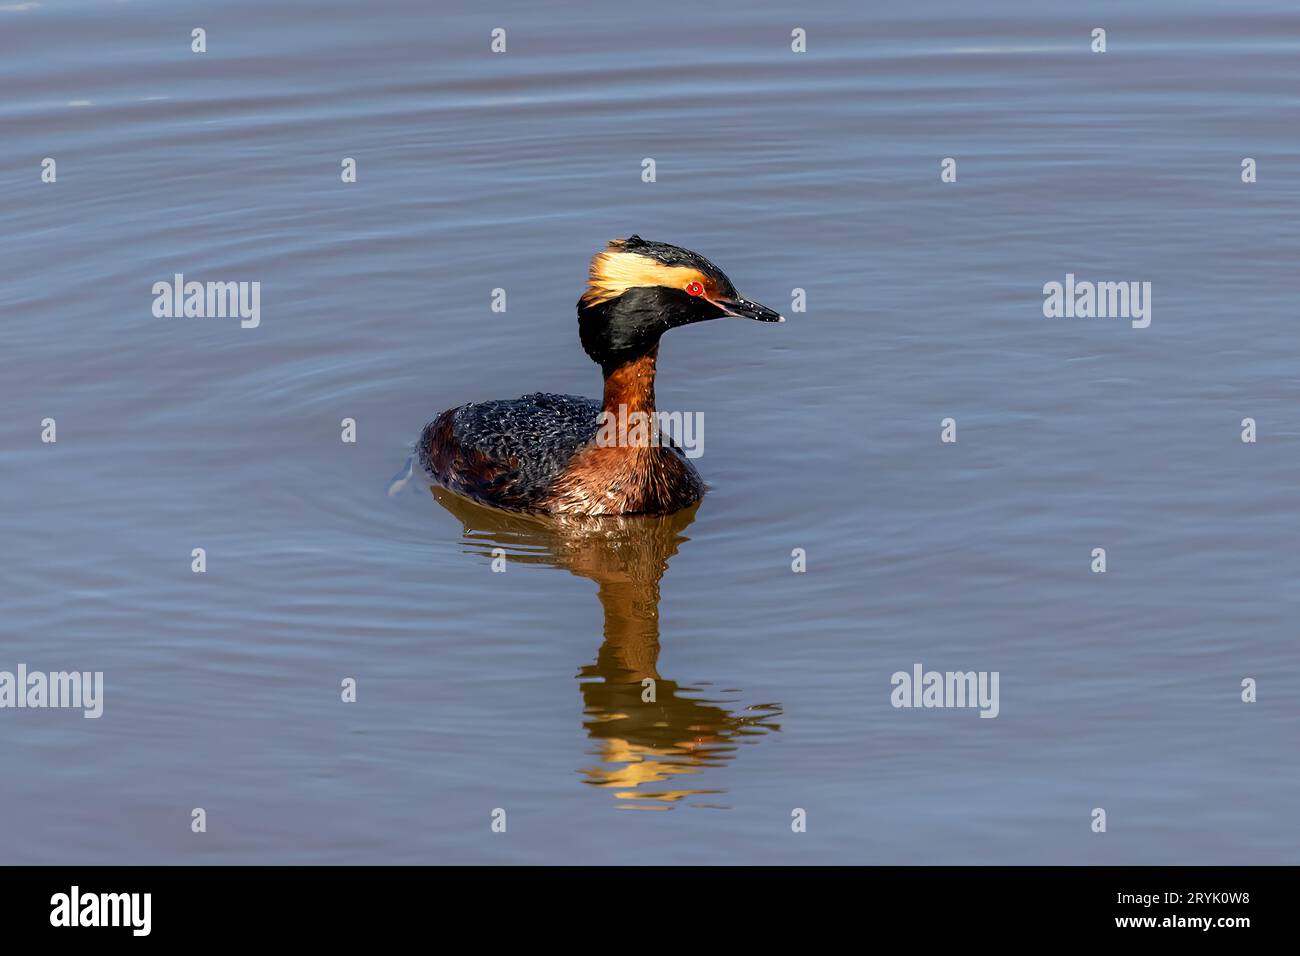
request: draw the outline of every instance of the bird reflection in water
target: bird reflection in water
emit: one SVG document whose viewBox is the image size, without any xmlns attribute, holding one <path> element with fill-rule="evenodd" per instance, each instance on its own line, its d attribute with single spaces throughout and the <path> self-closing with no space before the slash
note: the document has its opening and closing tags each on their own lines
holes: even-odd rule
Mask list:
<svg viewBox="0 0 1300 956">
<path fill-rule="evenodd" d="M 469 552 L 491 557 L 494 548 L 504 548 L 513 564 L 538 564 L 563 569 L 596 582 L 604 617 L 604 636 L 594 661 L 577 672 L 584 705 L 584 722 L 600 764 L 581 771 L 586 784 L 611 790 L 623 808 L 663 810 L 684 799 L 698 806 L 719 806 L 702 799 L 725 791 L 686 786 L 688 779 L 731 760 L 740 742 L 778 730 L 779 704 L 740 705 L 733 691 L 719 692 L 681 685 L 659 674 L 659 584 L 669 560 L 687 538 L 682 533 L 693 520 L 697 505 L 667 516 L 543 517 L 512 513 L 484 507 L 433 485 L 432 496 L 462 524 Z"/>
</svg>

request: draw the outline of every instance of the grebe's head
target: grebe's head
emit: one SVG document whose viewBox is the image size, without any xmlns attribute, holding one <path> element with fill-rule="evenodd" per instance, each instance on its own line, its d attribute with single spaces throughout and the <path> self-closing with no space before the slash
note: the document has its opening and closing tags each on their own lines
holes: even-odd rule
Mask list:
<svg viewBox="0 0 1300 956">
<path fill-rule="evenodd" d="M 681 247 L 644 240 L 635 235 L 623 240 L 614 240 L 592 260 L 588 287 L 578 302 L 580 339 L 587 354 L 607 373 L 654 350 L 664 332 L 676 327 L 714 318 L 735 317 L 782 323 L 785 319 L 775 311 L 741 297 L 727 276 L 709 260 Z"/>
</svg>

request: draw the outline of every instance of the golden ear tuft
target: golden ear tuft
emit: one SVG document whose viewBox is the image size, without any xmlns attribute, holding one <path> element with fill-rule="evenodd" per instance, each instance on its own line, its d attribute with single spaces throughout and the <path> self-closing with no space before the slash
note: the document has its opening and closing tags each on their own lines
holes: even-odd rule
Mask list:
<svg viewBox="0 0 1300 956">
<path fill-rule="evenodd" d="M 629 240 L 611 240 L 608 248 L 596 254 L 591 261 L 588 287 L 580 301 L 586 306 L 599 304 L 618 297 L 632 288 L 662 286 L 673 288 L 684 288 L 695 280 L 708 287 L 709 279 L 696 269 L 688 266 L 669 266 L 651 257 L 626 250 Z"/>
</svg>

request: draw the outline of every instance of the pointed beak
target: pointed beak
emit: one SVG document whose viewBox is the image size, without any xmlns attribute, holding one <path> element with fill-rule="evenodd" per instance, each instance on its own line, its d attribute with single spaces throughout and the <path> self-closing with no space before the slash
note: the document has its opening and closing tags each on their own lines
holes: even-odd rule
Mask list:
<svg viewBox="0 0 1300 956">
<path fill-rule="evenodd" d="M 784 322 L 785 318 L 780 314 L 764 306 L 738 296 L 734 298 L 720 300 L 715 303 L 729 316 L 767 322 Z"/>
</svg>

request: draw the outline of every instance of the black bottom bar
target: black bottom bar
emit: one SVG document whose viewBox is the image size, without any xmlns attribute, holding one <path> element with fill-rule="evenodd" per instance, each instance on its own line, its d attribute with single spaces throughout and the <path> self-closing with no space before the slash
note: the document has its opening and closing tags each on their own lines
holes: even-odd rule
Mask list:
<svg viewBox="0 0 1300 956">
<path fill-rule="evenodd" d="M 738 933 L 775 926 L 843 924 L 865 940 L 876 929 L 913 927 L 927 942 L 947 937 L 985 940 L 1033 938 L 1043 935 L 1182 940 L 1195 936 L 1229 944 L 1254 930 L 1283 928 L 1282 904 L 1295 877 L 1294 869 L 1241 867 L 951 868 L 641 868 L 390 868 L 216 867 L 68 868 L 0 868 L 0 920 L 7 942 L 34 937 L 85 943 L 132 938 L 182 942 L 287 938 L 299 943 L 396 940 L 415 932 L 462 930 L 496 941 L 503 928 L 537 926 L 519 920 L 540 909 L 547 925 L 600 928 L 599 933 L 656 933 L 654 925 L 729 922 Z"/>
</svg>

